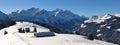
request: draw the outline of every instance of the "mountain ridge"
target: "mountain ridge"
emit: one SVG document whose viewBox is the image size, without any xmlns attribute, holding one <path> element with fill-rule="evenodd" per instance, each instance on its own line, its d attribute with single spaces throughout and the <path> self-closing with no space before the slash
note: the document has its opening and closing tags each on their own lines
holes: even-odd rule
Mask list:
<svg viewBox="0 0 120 45">
<path fill-rule="evenodd" d="M 45 23 L 51 25 L 60 29 L 67 32 L 73 32 L 73 28 L 75 27 L 75 24 L 83 22 L 86 18 L 87 17 L 80 17 L 79 15 L 75 14 L 68 10 L 63 10 L 58 8 L 52 11 L 48 11 L 44 9 L 34 8 L 29 8 L 31 9 L 23 10 L 20 12 L 19 11 L 13 12 L 7 16 L 11 17 L 9 18 L 16 21 L 22 20 L 27 21 L 33 21 L 41 23 Z"/>
<path fill-rule="evenodd" d="M 83 35 L 87 35 L 91 34 L 94 35 L 95 38 L 106 41 L 114 43 L 116 43 L 120 44 L 120 38 L 119 40 L 120 36 L 120 30 L 119 32 L 120 26 L 120 17 L 114 15 L 110 15 L 109 14 L 102 16 L 98 16 L 91 18 L 90 18 L 86 20 L 81 24 L 78 25 L 76 29 L 78 32 L 76 33 Z"/>
</svg>

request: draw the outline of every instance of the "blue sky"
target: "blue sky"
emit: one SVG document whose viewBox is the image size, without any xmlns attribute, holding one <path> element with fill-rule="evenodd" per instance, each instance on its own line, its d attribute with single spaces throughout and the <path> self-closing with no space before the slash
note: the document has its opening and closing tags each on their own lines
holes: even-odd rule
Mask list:
<svg viewBox="0 0 120 45">
<path fill-rule="evenodd" d="M 54 10 L 54 9 L 58 8 L 66 10 L 69 10 L 76 14 L 88 16 L 99 15 L 109 14 L 107 13 L 112 14 L 120 13 L 120 0 L 0 0 L 0 11 L 4 12 L 5 13 L 11 13 L 9 12 L 15 11 L 21 9 L 28 9 L 34 7 L 42 9 L 50 10 Z"/>
</svg>

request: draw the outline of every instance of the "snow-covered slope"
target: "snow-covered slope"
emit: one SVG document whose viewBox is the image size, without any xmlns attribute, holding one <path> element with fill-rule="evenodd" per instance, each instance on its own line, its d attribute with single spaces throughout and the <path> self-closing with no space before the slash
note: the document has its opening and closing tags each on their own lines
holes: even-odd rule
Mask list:
<svg viewBox="0 0 120 45">
<path fill-rule="evenodd" d="M 115 44 L 114 44 L 102 41 L 98 40 L 94 40 L 92 41 L 87 39 L 83 36 L 78 35 L 66 34 L 54 34 L 57 36 L 47 37 L 36 37 L 35 38 L 34 33 L 18 33 L 18 29 L 20 28 L 31 27 L 30 31 L 31 30 L 32 30 L 33 27 L 36 27 L 38 32 L 49 32 L 49 29 L 45 28 L 46 27 L 39 26 L 35 24 L 27 22 L 17 22 L 17 24 L 3 29 L 1 30 L 0 31 L 0 45 L 117 45 Z M 9 33 L 5 35 L 4 35 L 4 30 L 5 30 Z"/>
<path fill-rule="evenodd" d="M 14 32 L 18 31 L 19 28 L 24 28 L 22 29 L 29 28 L 30 28 L 32 32 L 33 29 L 34 31 L 34 27 L 36 27 L 38 32 L 47 32 L 45 31 L 49 32 L 50 30 L 46 28 L 32 23 L 28 22 L 16 22 L 17 24 L 7 28 L 1 29 L 3 30 L 10 31 L 8 30 L 14 31 L 16 31 Z M 9 33 L 10 33 L 11 32 L 9 32 Z"/>
<path fill-rule="evenodd" d="M 93 34 L 94 36 L 95 37 L 101 40 L 104 40 L 109 42 L 118 43 L 120 44 L 120 30 L 119 32 L 120 26 L 120 17 L 118 15 L 114 15 L 106 14 L 108 15 L 100 16 L 95 16 L 91 18 L 88 18 L 90 19 L 83 21 L 85 22 L 81 24 L 76 28 L 78 32 L 79 33 L 83 35 Z"/>
<path fill-rule="evenodd" d="M 33 21 L 41 23 L 45 23 L 58 28 L 64 31 L 70 32 L 74 31 L 72 30 L 75 26 L 75 24 L 82 22 L 86 19 L 85 17 L 81 17 L 71 12 L 71 11 L 59 9 L 56 9 L 52 11 L 48 11 L 43 9 L 36 8 L 32 8 L 25 10 L 20 10 L 19 12 L 19 10 L 15 12 L 13 12 L 8 16 L 11 17 L 12 20 L 21 21 L 21 20 L 28 21 Z"/>
<path fill-rule="evenodd" d="M 115 16 L 120 17 L 120 14 L 115 14 Z"/>
<path fill-rule="evenodd" d="M 15 22 L 11 20 L 10 19 L 7 14 L 4 13 L 0 11 L 0 29 L 10 26 L 15 24 Z"/>
</svg>

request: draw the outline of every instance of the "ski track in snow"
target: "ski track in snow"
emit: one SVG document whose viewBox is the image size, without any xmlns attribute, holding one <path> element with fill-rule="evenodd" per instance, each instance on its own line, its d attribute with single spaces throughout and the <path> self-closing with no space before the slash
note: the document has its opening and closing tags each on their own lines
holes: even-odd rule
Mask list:
<svg viewBox="0 0 120 45">
<path fill-rule="evenodd" d="M 31 44 L 25 39 L 24 39 L 20 36 L 16 34 L 13 34 L 18 37 L 23 41 L 29 45 L 33 45 Z"/>
<path fill-rule="evenodd" d="M 17 33 L 18 32 L 14 32 L 11 34 L 17 37 L 23 41 L 24 42 L 28 44 L 26 45 L 34 45 L 30 43 L 29 42 L 27 39 L 25 39 L 19 35 L 15 33 Z M 12 45 L 16 42 L 18 41 L 16 40 L 10 43 L 12 44 L 9 45 Z"/>
</svg>

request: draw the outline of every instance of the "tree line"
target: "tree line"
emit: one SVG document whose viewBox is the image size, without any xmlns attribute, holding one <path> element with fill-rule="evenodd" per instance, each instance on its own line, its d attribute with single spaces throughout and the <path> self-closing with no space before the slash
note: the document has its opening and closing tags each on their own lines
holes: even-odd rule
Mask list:
<svg viewBox="0 0 120 45">
<path fill-rule="evenodd" d="M 18 31 L 20 33 L 28 33 L 33 32 L 37 32 L 37 30 L 35 26 L 33 31 L 30 31 L 30 28 L 26 28 L 22 29 L 24 28 L 19 28 Z"/>
</svg>

